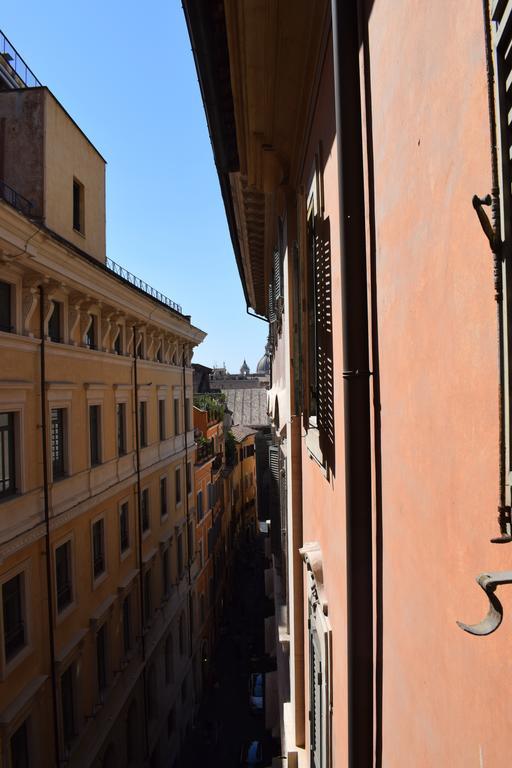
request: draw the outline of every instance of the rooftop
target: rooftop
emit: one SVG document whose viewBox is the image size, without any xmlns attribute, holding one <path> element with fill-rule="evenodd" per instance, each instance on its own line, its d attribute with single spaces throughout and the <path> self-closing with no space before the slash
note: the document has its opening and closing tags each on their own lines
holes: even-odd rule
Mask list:
<svg viewBox="0 0 512 768">
<path fill-rule="evenodd" d="M 0 29 L 0 88 L 41 87 L 41 83 L 37 78 L 21 56 L 2 31 Z"/>
<path fill-rule="evenodd" d="M 237 425 L 256 426 L 263 426 L 269 423 L 267 408 L 267 390 L 261 387 L 255 388 L 243 388 L 222 389 L 226 397 L 226 403 L 228 410 L 232 412 L 233 416 L 233 423 Z"/>
<path fill-rule="evenodd" d="M 237 425 L 231 427 L 230 430 L 236 442 L 239 443 L 243 442 L 246 438 L 257 434 L 258 431 L 249 427 Z"/>
</svg>

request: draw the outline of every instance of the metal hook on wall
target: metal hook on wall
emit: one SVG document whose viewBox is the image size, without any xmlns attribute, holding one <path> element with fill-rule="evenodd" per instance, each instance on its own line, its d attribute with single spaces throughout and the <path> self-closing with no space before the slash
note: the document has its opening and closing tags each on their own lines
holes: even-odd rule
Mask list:
<svg viewBox="0 0 512 768">
<path fill-rule="evenodd" d="M 491 573 L 482 573 L 475 579 L 479 585 L 484 591 L 489 601 L 489 609 L 487 614 L 481 622 L 473 625 L 468 625 L 462 622 L 457 621 L 458 626 L 465 631 L 476 636 L 483 636 L 488 635 L 495 631 L 501 624 L 503 616 L 503 608 L 495 593 L 496 588 L 501 585 L 512 583 L 512 571 L 502 571 Z"/>
</svg>

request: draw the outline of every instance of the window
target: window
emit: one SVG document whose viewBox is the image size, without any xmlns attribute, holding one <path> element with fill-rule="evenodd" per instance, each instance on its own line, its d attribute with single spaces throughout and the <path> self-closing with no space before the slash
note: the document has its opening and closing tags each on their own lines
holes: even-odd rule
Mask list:
<svg viewBox="0 0 512 768">
<path fill-rule="evenodd" d="M 188 524 L 188 534 L 187 538 L 188 548 L 188 559 L 189 563 L 192 563 L 194 556 L 195 543 L 194 538 L 194 525 L 191 520 Z"/>
<path fill-rule="evenodd" d="M 62 303 L 58 301 L 52 300 L 53 310 L 48 322 L 48 336 L 51 341 L 58 343 L 62 342 Z"/>
<path fill-rule="evenodd" d="M 177 505 L 181 503 L 181 468 L 177 467 L 175 471 L 175 501 Z"/>
<path fill-rule="evenodd" d="M 2 584 L 3 623 L 5 660 L 8 662 L 13 658 L 24 648 L 27 643 L 25 620 L 25 613 L 24 574 L 20 573 Z"/>
<path fill-rule="evenodd" d="M 166 639 L 165 646 L 165 681 L 168 686 L 172 680 L 173 676 L 173 646 L 172 635 L 168 635 Z"/>
<path fill-rule="evenodd" d="M 186 478 L 187 494 L 190 494 L 192 491 L 192 479 L 191 464 L 189 461 L 186 465 Z"/>
<path fill-rule="evenodd" d="M 212 509 L 212 508 L 214 504 L 214 488 L 212 483 L 208 482 L 207 487 L 207 489 L 208 509 Z"/>
<path fill-rule="evenodd" d="M 168 596 L 170 592 L 170 585 L 169 562 L 169 551 L 167 547 L 163 552 L 162 559 L 162 585 L 163 593 L 164 597 Z"/>
<path fill-rule="evenodd" d="M 89 408 L 89 429 L 90 451 L 90 459 L 91 467 L 101 464 L 101 444 L 100 440 L 101 432 L 101 424 L 100 420 L 101 416 L 100 405 L 91 405 Z"/>
<path fill-rule="evenodd" d="M 131 596 L 129 593 L 125 598 L 122 605 L 122 614 L 123 636 L 123 644 L 124 654 L 127 655 L 131 649 L 132 645 L 132 635 L 131 602 Z"/>
<path fill-rule="evenodd" d="M 165 410 L 165 399 L 159 399 L 158 402 L 159 427 L 159 437 L 160 441 L 166 440 Z"/>
<path fill-rule="evenodd" d="M 118 456 L 125 455 L 127 450 L 126 445 L 126 403 L 118 403 L 116 406 L 117 436 L 117 450 Z"/>
<path fill-rule="evenodd" d="M 13 413 L 0 413 L 0 498 L 16 493 L 15 472 L 15 417 Z"/>
<path fill-rule="evenodd" d="M 150 526 L 149 505 L 149 489 L 146 488 L 142 491 L 141 496 L 141 512 L 142 532 L 148 531 Z"/>
<path fill-rule="evenodd" d="M 164 477 L 160 479 L 160 513 L 162 518 L 166 516 L 168 512 L 167 503 L 167 479 L 168 478 Z"/>
<path fill-rule="evenodd" d="M 78 180 L 74 179 L 73 182 L 73 229 L 83 234 L 84 230 L 84 187 Z"/>
<path fill-rule="evenodd" d="M 65 475 L 65 456 L 64 433 L 65 412 L 63 408 L 51 409 L 51 445 L 52 467 L 52 476 L 54 480 L 61 478 Z"/>
<path fill-rule="evenodd" d="M 100 519 L 93 524 L 92 529 L 93 555 L 93 569 L 94 579 L 96 579 L 105 572 L 105 562 L 104 539 L 104 520 Z"/>
<path fill-rule="evenodd" d="M 91 349 L 97 349 L 97 319 L 96 315 L 92 314 L 90 316 L 90 323 L 86 333 L 85 340 L 87 346 Z"/>
<path fill-rule="evenodd" d="M 14 733 L 10 740 L 10 765 L 14 768 L 29 768 L 31 763 L 29 753 L 28 720 L 25 720 L 19 728 Z"/>
<path fill-rule="evenodd" d="M 96 638 L 96 651 L 97 673 L 97 679 L 98 693 L 100 694 L 107 688 L 107 629 L 106 624 L 103 624 L 98 631 Z"/>
<path fill-rule="evenodd" d="M 143 401 L 139 403 L 139 431 L 140 447 L 147 447 L 147 403 Z"/>
<path fill-rule="evenodd" d="M 152 617 L 152 602 L 151 579 L 151 570 L 149 567 L 144 574 L 144 619 L 146 624 L 150 622 Z"/>
<path fill-rule="evenodd" d="M 174 398 L 173 402 L 174 406 L 174 430 L 176 436 L 180 433 L 180 429 L 179 406 L 179 398 Z"/>
<path fill-rule="evenodd" d="M 12 326 L 12 287 L 10 283 L 0 281 L 0 331 L 11 332 L 14 330 Z"/>
<path fill-rule="evenodd" d="M 75 706 L 74 683 L 74 664 L 71 664 L 61 676 L 61 707 L 63 735 L 64 742 L 67 746 L 71 745 L 77 735 L 76 730 L 76 717 Z"/>
<path fill-rule="evenodd" d="M 190 398 L 186 397 L 185 400 L 185 430 L 186 432 L 190 431 L 191 428 L 190 423 Z"/>
<path fill-rule="evenodd" d="M 56 584 L 57 598 L 57 611 L 60 613 L 73 602 L 72 564 L 72 560 L 71 541 L 67 541 L 56 548 L 55 553 Z"/>
<path fill-rule="evenodd" d="M 199 522 L 202 520 L 203 516 L 203 493 L 201 489 L 197 494 L 197 521 Z"/>
<path fill-rule="evenodd" d="M 184 568 L 183 547 L 183 537 L 181 531 L 177 538 L 177 564 L 178 576 L 180 580 L 183 575 Z"/>
<path fill-rule="evenodd" d="M 119 519 L 120 541 L 120 550 L 122 554 L 129 549 L 130 542 L 129 531 L 129 506 L 128 502 L 124 502 L 120 508 Z"/>
</svg>

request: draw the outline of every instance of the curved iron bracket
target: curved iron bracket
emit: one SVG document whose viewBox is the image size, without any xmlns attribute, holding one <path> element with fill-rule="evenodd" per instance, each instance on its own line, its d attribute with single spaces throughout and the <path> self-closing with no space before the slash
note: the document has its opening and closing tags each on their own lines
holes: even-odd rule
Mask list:
<svg viewBox="0 0 512 768">
<path fill-rule="evenodd" d="M 490 634 L 496 630 L 501 624 L 503 616 L 503 608 L 495 593 L 496 588 L 500 585 L 508 584 L 512 583 L 512 571 L 502 571 L 491 573 L 482 573 L 476 579 L 477 582 L 487 595 L 489 602 L 489 609 L 487 614 L 482 621 L 473 625 L 468 625 L 462 622 L 457 621 L 458 626 L 465 631 L 476 636 L 485 636 Z"/>
</svg>

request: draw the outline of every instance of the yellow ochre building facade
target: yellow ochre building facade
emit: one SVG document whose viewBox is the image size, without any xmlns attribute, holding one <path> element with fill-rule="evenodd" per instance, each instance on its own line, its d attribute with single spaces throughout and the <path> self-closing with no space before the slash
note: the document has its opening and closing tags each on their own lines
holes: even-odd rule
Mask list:
<svg viewBox="0 0 512 768">
<path fill-rule="evenodd" d="M 199 569 L 191 513 L 195 498 L 193 472 L 195 458 L 191 359 L 194 348 L 205 336 L 174 303 L 105 257 L 105 162 L 48 89 L 36 84 L 29 88 L 0 55 L 0 169 L 0 766 L 173 766 L 193 717 L 202 662 L 193 634 L 191 587 Z"/>
</svg>

